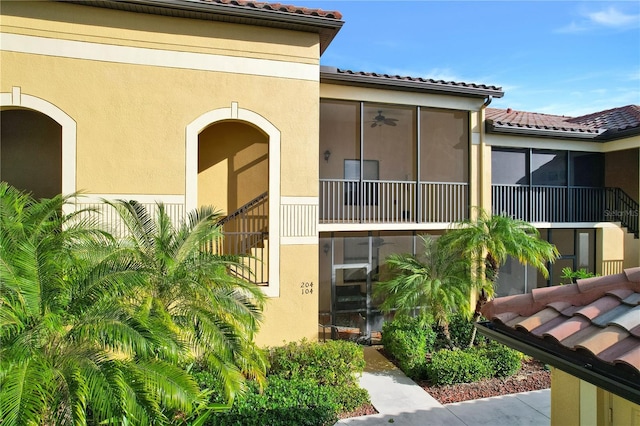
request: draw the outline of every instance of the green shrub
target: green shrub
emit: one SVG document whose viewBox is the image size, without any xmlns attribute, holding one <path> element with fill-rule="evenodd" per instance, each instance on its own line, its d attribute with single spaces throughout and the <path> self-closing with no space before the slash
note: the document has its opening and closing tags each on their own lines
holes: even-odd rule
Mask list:
<svg viewBox="0 0 640 426">
<path fill-rule="evenodd" d="M 268 383 L 261 394 L 255 382 L 249 382 L 249 390 L 244 394 L 237 396 L 229 411 L 211 413 L 205 425 L 263 425 L 275 426 L 303 425 L 318 426 L 335 424 L 338 413 L 352 411 L 370 401 L 368 392 L 357 385 L 356 374 L 363 371 L 365 364 L 362 347 L 352 342 L 334 341 L 323 343 L 303 341 L 269 349 L 270 368 L 268 372 Z M 210 403 L 224 403 L 219 380 L 214 374 L 195 365 L 191 372 L 202 389 L 212 389 Z"/>
<path fill-rule="evenodd" d="M 472 320 L 460 314 L 456 314 L 450 317 L 449 330 L 453 344 L 457 347 L 462 348 L 468 347 L 475 326 Z M 475 343 L 477 345 L 486 343 L 487 338 L 476 332 Z"/>
<path fill-rule="evenodd" d="M 427 364 L 426 369 L 427 378 L 434 385 L 443 385 L 459 383 L 468 383 L 477 381 L 492 376 L 489 364 L 485 358 L 477 356 L 477 350 L 448 350 L 444 349 L 433 353 L 431 362 Z"/>
<path fill-rule="evenodd" d="M 365 404 L 370 403 L 370 397 L 368 391 L 355 384 L 350 384 L 337 387 L 327 387 L 332 399 L 338 406 L 338 412 L 348 412 L 353 411 Z"/>
<path fill-rule="evenodd" d="M 486 360 L 494 377 L 507 377 L 512 375 L 521 368 L 523 354 L 504 345 L 495 342 L 491 342 L 490 344 L 478 350 L 479 355 Z"/>
<path fill-rule="evenodd" d="M 400 368 L 409 376 L 413 378 L 420 377 L 425 365 L 427 353 L 433 349 L 436 337 L 436 332 L 432 329 L 431 324 L 427 324 L 423 319 L 404 316 L 398 316 L 393 321 L 387 322 L 383 325 L 382 336 L 382 343 L 386 351 L 397 360 Z"/>
<path fill-rule="evenodd" d="M 356 384 L 356 375 L 363 372 L 365 366 L 364 355 L 362 347 L 352 342 L 335 340 L 323 343 L 303 341 L 299 343 L 293 342 L 281 347 L 271 348 L 269 354 L 270 370 L 268 374 L 272 376 L 277 376 L 287 379 L 312 379 L 320 385 L 339 386 L 351 384 Z"/>
<path fill-rule="evenodd" d="M 337 420 L 337 413 L 341 411 L 340 403 L 336 399 L 337 388 L 333 388 L 329 386 L 319 386 L 314 380 L 297 378 L 293 379 L 286 379 L 282 377 L 270 377 L 268 385 L 262 394 L 258 392 L 256 386 L 252 383 L 250 393 L 237 397 L 230 411 L 211 414 L 205 425 L 216 426 L 288 426 L 293 425 L 312 426 L 333 425 Z"/>
</svg>

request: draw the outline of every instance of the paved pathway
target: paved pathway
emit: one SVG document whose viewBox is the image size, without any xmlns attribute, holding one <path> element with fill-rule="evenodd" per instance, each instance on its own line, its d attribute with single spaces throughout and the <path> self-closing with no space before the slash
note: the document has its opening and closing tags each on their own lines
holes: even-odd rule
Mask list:
<svg viewBox="0 0 640 426">
<path fill-rule="evenodd" d="M 340 420 L 336 425 L 372 426 L 376 425 L 413 426 L 433 425 L 442 426 L 474 426 L 478 425 L 505 426 L 550 426 L 550 399 L 549 390 L 544 390 L 442 405 L 406 376 L 373 347 L 365 347 L 365 358 L 367 366 L 360 380 L 361 386 L 368 390 L 373 404 L 380 414 Z"/>
</svg>

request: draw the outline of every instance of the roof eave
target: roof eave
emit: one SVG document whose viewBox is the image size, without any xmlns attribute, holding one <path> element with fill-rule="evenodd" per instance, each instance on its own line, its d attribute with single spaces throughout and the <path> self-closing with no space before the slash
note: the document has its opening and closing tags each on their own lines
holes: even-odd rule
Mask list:
<svg viewBox="0 0 640 426">
<path fill-rule="evenodd" d="M 604 132 L 584 132 L 573 130 L 567 130 L 540 128 L 536 128 L 520 126 L 513 126 L 496 124 L 489 121 L 487 121 L 486 126 L 487 133 L 500 134 L 511 134 L 525 136 L 565 139 L 570 139 L 592 141 L 600 141 Z"/>
<path fill-rule="evenodd" d="M 465 87 L 457 86 L 448 86 L 443 84 L 437 83 L 415 81 L 386 79 L 380 77 L 356 75 L 352 74 L 340 74 L 330 71 L 321 71 L 320 76 L 320 82 L 325 83 L 381 89 L 444 94 L 461 96 L 485 98 L 489 96 L 496 98 L 500 98 L 504 95 L 503 91 L 484 88 Z"/>
<path fill-rule="evenodd" d="M 578 378 L 640 405 L 640 385 L 632 386 L 629 382 L 633 378 L 611 377 L 599 371 L 594 364 L 583 364 L 579 363 L 578 357 L 570 357 L 554 349 L 549 345 L 545 346 L 543 341 L 538 342 L 531 338 L 526 339 L 526 334 L 518 333 L 511 329 L 505 330 L 501 329 L 491 322 L 484 322 L 475 324 L 481 334 L 528 355 L 542 362 L 553 366 Z"/>
<path fill-rule="evenodd" d="M 626 138 L 640 135 L 640 126 L 634 127 L 626 129 L 620 130 L 608 130 L 603 133 L 598 139 L 603 140 L 601 141 L 607 142 Z"/>
<path fill-rule="evenodd" d="M 199 2 L 191 0 L 53 0 L 64 2 L 121 10 L 162 15 L 167 15 L 167 11 L 171 11 L 177 16 L 188 18 L 203 19 L 269 27 L 316 33 L 320 34 L 320 55 L 324 52 L 344 24 L 344 21 L 338 19 L 312 15 L 296 14 L 277 10 L 255 9 L 237 5 Z"/>
</svg>

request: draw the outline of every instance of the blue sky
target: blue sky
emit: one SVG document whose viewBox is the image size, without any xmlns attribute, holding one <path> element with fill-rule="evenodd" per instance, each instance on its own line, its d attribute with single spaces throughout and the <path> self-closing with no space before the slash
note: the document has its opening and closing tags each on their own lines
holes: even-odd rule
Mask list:
<svg viewBox="0 0 640 426">
<path fill-rule="evenodd" d="M 302 0 L 289 2 L 300 6 L 342 11 L 345 24 L 321 58 L 321 64 L 354 70 L 496 85 L 503 88 L 505 96 L 492 102 L 493 107 L 571 116 L 576 116 L 630 104 L 640 104 L 640 1 L 630 1 L 352 1 Z"/>
</svg>

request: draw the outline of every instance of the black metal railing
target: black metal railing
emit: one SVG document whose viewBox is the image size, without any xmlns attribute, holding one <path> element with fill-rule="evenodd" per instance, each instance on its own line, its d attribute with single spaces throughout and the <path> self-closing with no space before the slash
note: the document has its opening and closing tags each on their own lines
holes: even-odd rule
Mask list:
<svg viewBox="0 0 640 426">
<path fill-rule="evenodd" d="M 221 220 L 219 224 L 223 231 L 223 239 L 212 242 L 211 249 L 219 254 L 229 256 L 237 256 L 240 267 L 231 267 L 231 272 L 242 278 L 259 285 L 268 285 L 268 193 L 264 192 Z"/>
<path fill-rule="evenodd" d="M 620 188 L 606 188 L 608 197 L 605 213 L 605 220 L 609 221 L 618 222 L 624 227 L 637 238 L 639 238 L 640 229 L 639 226 L 639 204 Z"/>
<path fill-rule="evenodd" d="M 492 214 L 504 214 L 530 222 L 598 222 L 602 221 L 619 222 L 638 238 L 638 203 L 634 200 L 620 188 L 600 187 L 535 186 L 521 185 L 501 185 L 493 184 L 492 189 Z"/>
<path fill-rule="evenodd" d="M 462 220 L 468 217 L 468 183 L 462 183 L 395 181 L 373 180 L 320 179 L 320 223 L 446 223 Z"/>
</svg>

